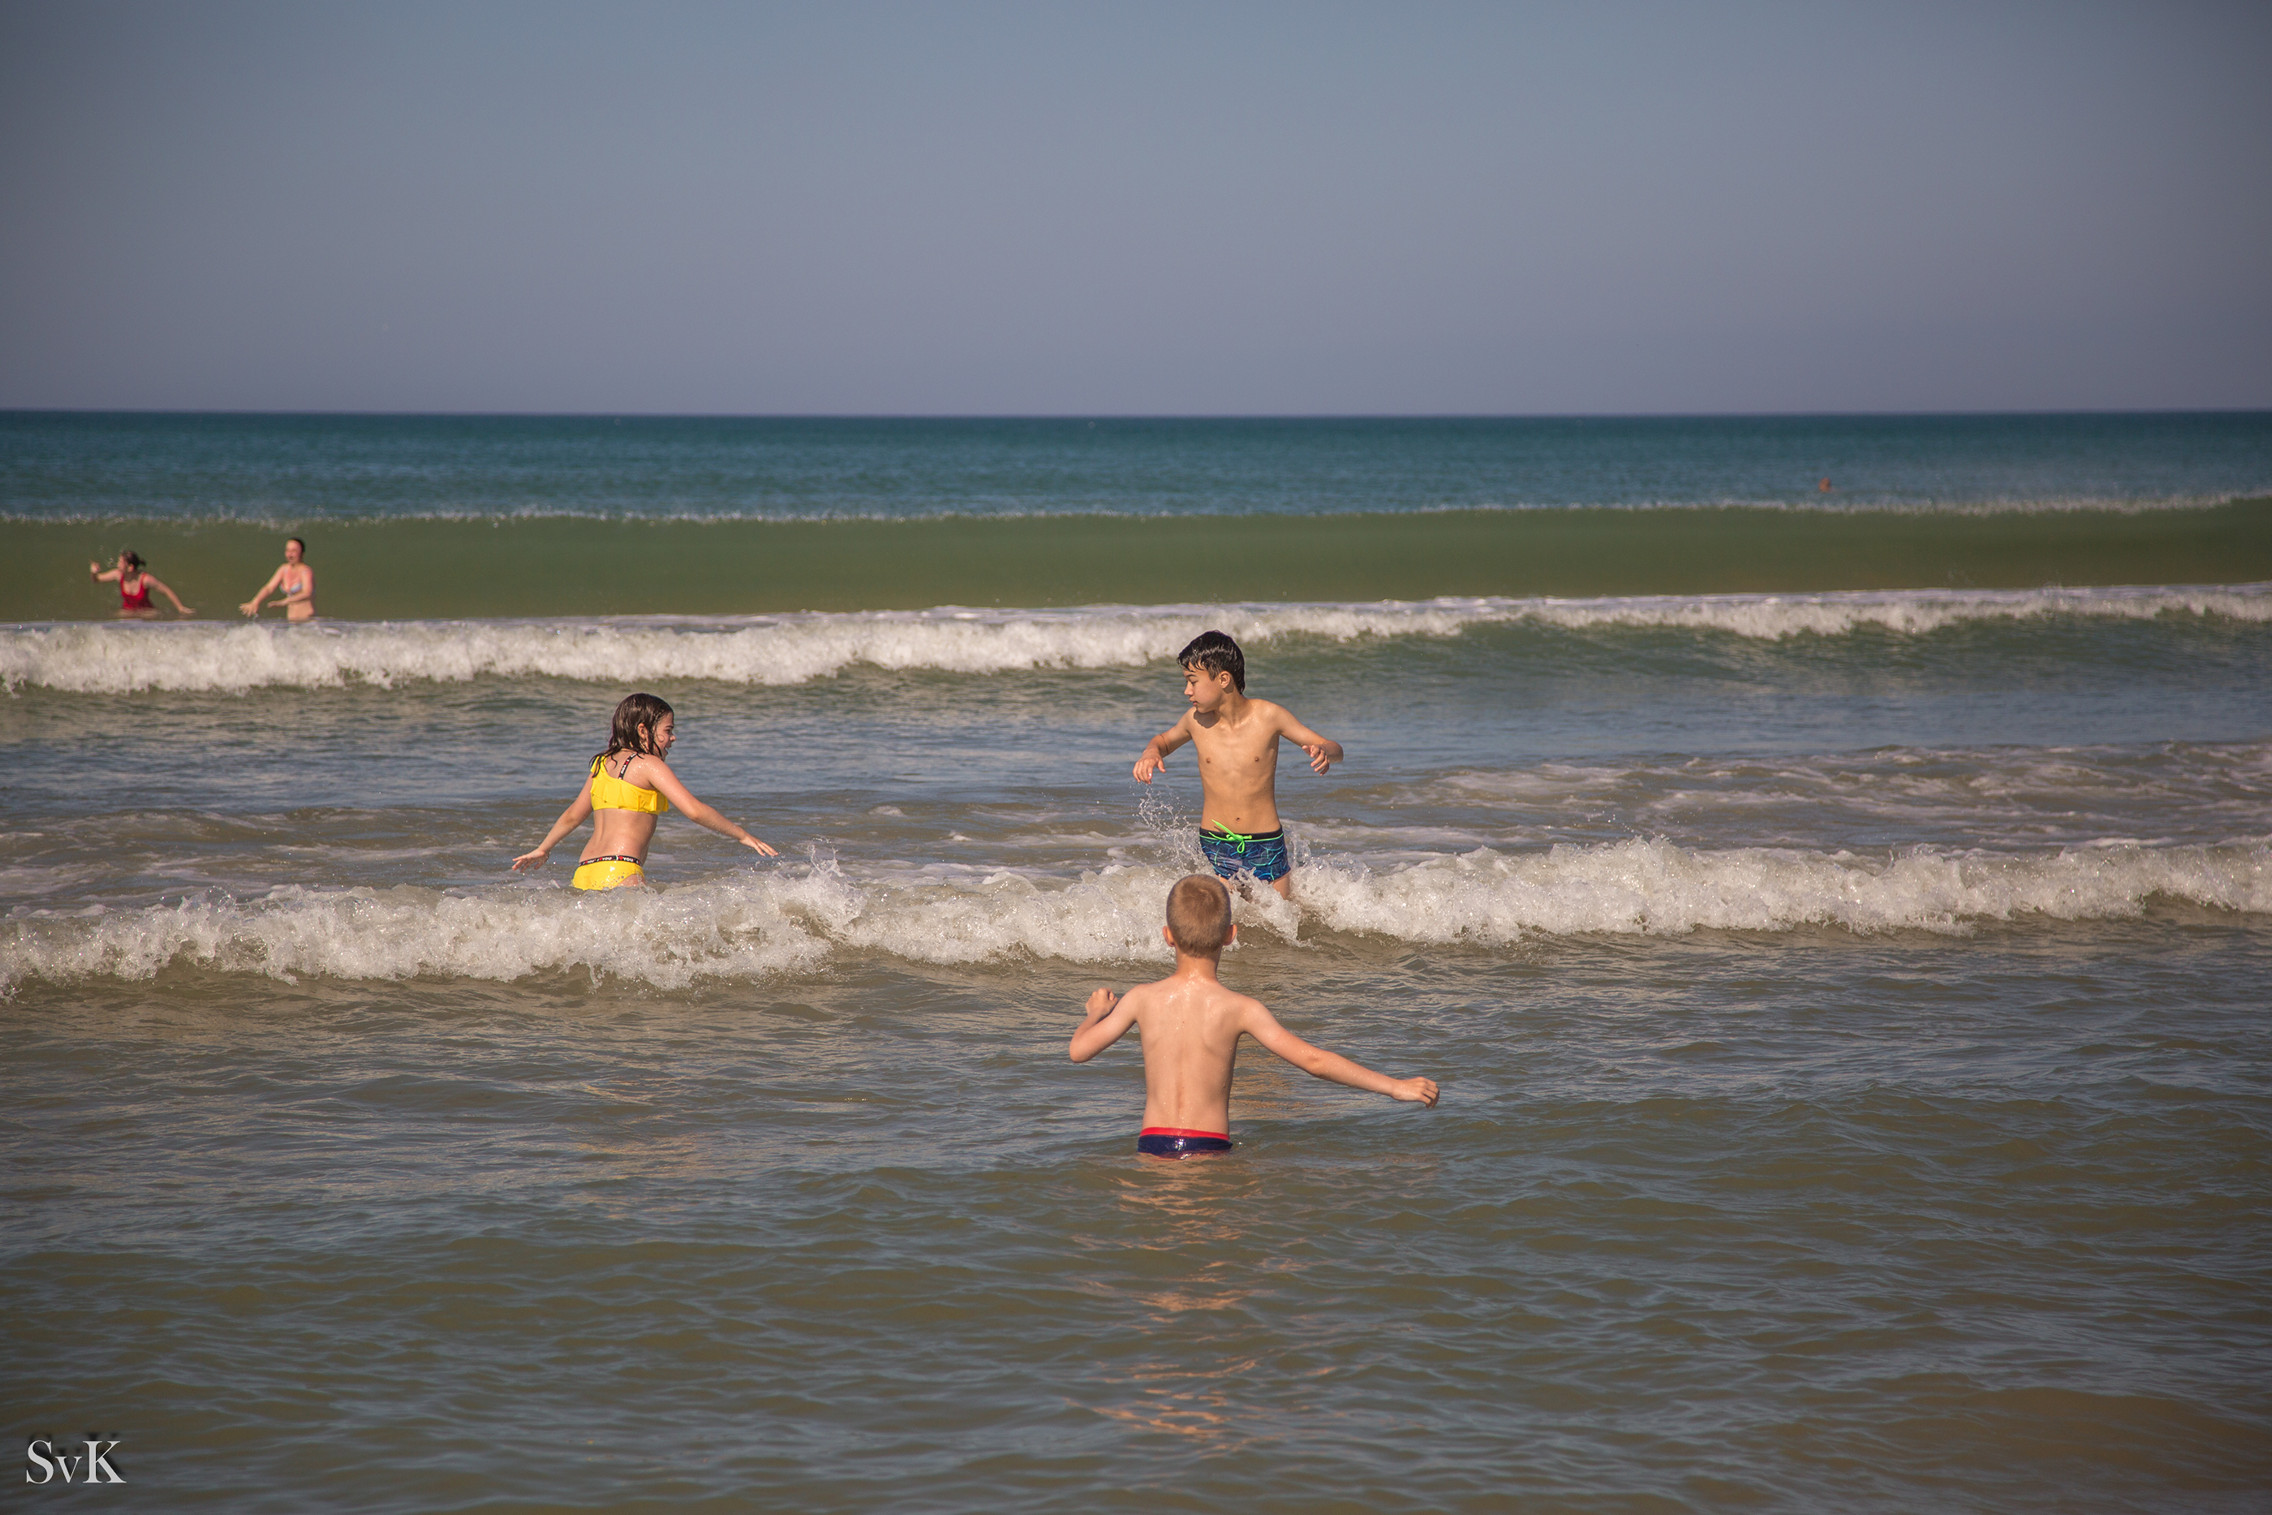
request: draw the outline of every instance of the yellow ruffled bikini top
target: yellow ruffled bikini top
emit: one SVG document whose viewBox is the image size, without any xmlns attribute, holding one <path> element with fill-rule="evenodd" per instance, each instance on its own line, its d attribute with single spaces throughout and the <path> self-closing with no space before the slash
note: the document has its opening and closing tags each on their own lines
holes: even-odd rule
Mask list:
<svg viewBox="0 0 2272 1515">
<path fill-rule="evenodd" d="M 607 773 L 603 766 L 604 758 L 595 758 L 592 765 L 590 796 L 593 809 L 612 809 L 633 811 L 659 815 L 668 811 L 669 803 L 658 791 L 642 788 Z"/>
</svg>

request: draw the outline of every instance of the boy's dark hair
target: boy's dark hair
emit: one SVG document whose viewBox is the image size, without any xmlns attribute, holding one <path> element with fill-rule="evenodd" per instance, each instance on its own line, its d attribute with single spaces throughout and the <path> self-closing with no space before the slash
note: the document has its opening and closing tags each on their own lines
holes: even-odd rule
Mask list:
<svg viewBox="0 0 2272 1515">
<path fill-rule="evenodd" d="M 1196 637 L 1181 650 L 1177 657 L 1178 664 L 1187 668 L 1196 667 L 1209 674 L 1229 673 L 1236 689 L 1243 695 L 1245 672 L 1243 654 L 1237 644 L 1228 634 L 1215 630 L 1208 630 Z"/>
<path fill-rule="evenodd" d="M 1229 939 L 1232 922 L 1229 890 L 1219 878 L 1195 873 L 1179 880 L 1171 889 L 1167 903 L 1167 924 L 1176 946 L 1187 954 L 1204 955 L 1220 952 Z"/>
</svg>

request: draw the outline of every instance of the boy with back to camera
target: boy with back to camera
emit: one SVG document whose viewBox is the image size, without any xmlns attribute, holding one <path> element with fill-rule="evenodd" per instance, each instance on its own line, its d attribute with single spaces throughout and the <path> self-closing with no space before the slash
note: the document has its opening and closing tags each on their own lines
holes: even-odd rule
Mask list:
<svg viewBox="0 0 2272 1515">
<path fill-rule="evenodd" d="M 1277 1056 L 1319 1078 L 1431 1107 L 1439 1098 L 1438 1084 L 1426 1078 L 1394 1079 L 1308 1043 L 1282 1027 L 1260 1002 L 1225 988 L 1218 978 L 1221 953 L 1235 937 L 1228 887 L 1218 878 L 1194 874 L 1180 880 L 1170 889 L 1164 935 L 1176 953 L 1176 968 L 1167 978 L 1120 994 L 1105 986 L 1094 991 L 1068 1048 L 1071 1060 L 1084 1063 L 1120 1039 L 1132 1025 L 1141 1031 L 1147 1094 L 1139 1153 L 1173 1159 L 1230 1150 L 1228 1106 L 1238 1038 L 1249 1034 Z"/>
<path fill-rule="evenodd" d="M 1322 775 L 1344 755 L 1341 745 L 1311 730 L 1280 705 L 1244 696 L 1244 655 L 1229 635 L 1211 629 L 1192 640 L 1177 656 L 1185 674 L 1185 696 L 1192 707 L 1175 726 L 1153 738 L 1133 768 L 1134 779 L 1149 784 L 1153 774 L 1165 768 L 1165 756 L 1188 742 L 1195 745 L 1203 791 L 1201 848 L 1216 876 L 1228 879 L 1248 874 L 1271 885 L 1282 898 L 1290 898 L 1291 866 L 1275 801 L 1275 776 L 1279 740 L 1293 740 L 1308 756 L 1312 770 Z"/>
</svg>

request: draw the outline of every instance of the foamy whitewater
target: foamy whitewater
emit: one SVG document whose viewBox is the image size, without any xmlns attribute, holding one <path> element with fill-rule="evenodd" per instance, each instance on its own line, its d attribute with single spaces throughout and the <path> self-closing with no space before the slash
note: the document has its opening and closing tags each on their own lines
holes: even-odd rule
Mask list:
<svg viewBox="0 0 2272 1515">
<path fill-rule="evenodd" d="M 0 993 L 34 977 L 65 984 L 93 977 L 147 979 L 167 969 L 382 980 L 447 976 L 500 981 L 570 971 L 678 990 L 702 978 L 742 981 L 821 970 L 840 952 L 868 952 L 934 965 L 1033 959 L 1165 966 L 1171 957 L 1158 935 L 1159 902 L 1174 879 L 1199 864 L 1195 856 L 1168 866 L 1110 866 L 1071 883 L 998 871 L 951 880 L 853 882 L 832 861 L 671 889 L 594 895 L 558 888 L 455 894 L 414 887 L 327 889 L 283 885 L 254 900 L 201 897 L 137 910 L 26 911 L 0 925 Z M 1962 933 L 1993 922 L 2135 918 L 2156 901 L 2257 916 L 2272 914 L 2272 845 L 2068 850 L 2033 857 L 1911 849 L 1887 857 L 1753 848 L 1706 854 L 1651 840 L 1513 856 L 1485 849 L 1379 871 L 1354 862 L 1306 868 L 1300 907 L 1257 895 L 1238 904 L 1241 925 L 1291 943 L 1320 930 L 1378 936 L 1394 942 L 1509 947 L 1541 935 L 1785 932 L 1808 926 Z"/>
<path fill-rule="evenodd" d="M 1968 623 L 2064 618 L 2130 620 L 2181 615 L 2261 624 L 2272 619 L 2272 584 L 2209 586 L 1550 599 L 1481 598 L 1359 604 L 1100 606 L 1058 611 L 929 610 L 703 619 L 277 625 L 65 625 L 0 627 L 0 688 L 39 686 L 77 693 L 114 694 L 145 690 L 245 691 L 260 688 L 532 676 L 623 683 L 694 679 L 766 685 L 797 684 L 863 664 L 885 669 L 980 673 L 1025 669 L 1130 667 L 1165 658 L 1210 625 L 1258 647 L 1301 636 L 1331 640 L 1456 636 L 1471 627 L 1526 624 L 1575 630 L 1671 627 L 1762 640 L 1845 635 L 1865 628 L 1918 636 Z"/>
</svg>

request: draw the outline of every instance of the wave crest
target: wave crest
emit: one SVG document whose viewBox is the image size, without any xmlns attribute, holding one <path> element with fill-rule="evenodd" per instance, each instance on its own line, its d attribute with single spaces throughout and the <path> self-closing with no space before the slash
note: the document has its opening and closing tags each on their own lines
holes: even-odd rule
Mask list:
<svg viewBox="0 0 2272 1515">
<path fill-rule="evenodd" d="M 250 902 L 214 897 L 132 911 L 18 912 L 0 925 L 0 994 L 31 980 L 148 979 L 176 964 L 229 973 L 387 980 L 434 976 L 503 981 L 576 970 L 675 991 L 702 979 L 753 980 L 819 969 L 843 952 L 873 953 L 925 965 L 974 963 L 1019 956 L 1085 964 L 1164 959 L 1158 931 L 1165 891 L 1183 868 L 1165 863 L 1108 867 L 1074 882 L 1015 873 L 854 881 L 829 862 L 658 890 L 583 894 L 567 889 L 503 886 L 478 892 L 286 886 Z M 1988 922 L 2136 917 L 2157 898 L 2250 915 L 2272 914 L 2272 844 L 2257 840 L 2208 846 L 2083 848 L 2020 856 L 1917 849 L 1880 856 L 1776 849 L 1695 850 L 1640 840 L 1519 854 L 1482 849 L 1379 870 L 1331 859 L 1301 868 L 1298 904 L 1242 898 L 1242 924 L 1286 940 L 1319 929 L 1412 944 L 1505 947 L 1543 936 L 1684 934 L 1705 929 L 1775 932 L 1830 926 L 1864 934 L 1913 929 L 1955 934 Z"/>
<path fill-rule="evenodd" d="M 1473 626 L 1526 623 L 1572 630 L 1655 628 L 1712 632 L 1762 640 L 1841 635 L 1869 628 L 1914 636 L 1962 623 L 2062 616 L 2139 620 L 2168 615 L 2213 616 L 2257 624 L 2272 621 L 2272 583 L 2226 586 L 1622 597 L 1593 599 L 1489 598 L 1338 604 L 1103 606 L 1055 610 L 814 613 L 716 620 L 385 622 L 314 625 L 20 625 L 0 628 L 0 685 L 108 695 L 148 690 L 237 692 L 251 689 L 541 676 L 608 683 L 701 679 L 749 685 L 794 685 L 856 666 L 975 674 L 1042 668 L 1130 667 L 1169 657 L 1197 631 L 1217 625 L 1247 643 L 1287 638 L 1447 637 Z"/>
</svg>

